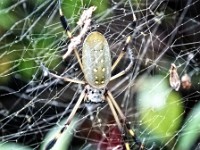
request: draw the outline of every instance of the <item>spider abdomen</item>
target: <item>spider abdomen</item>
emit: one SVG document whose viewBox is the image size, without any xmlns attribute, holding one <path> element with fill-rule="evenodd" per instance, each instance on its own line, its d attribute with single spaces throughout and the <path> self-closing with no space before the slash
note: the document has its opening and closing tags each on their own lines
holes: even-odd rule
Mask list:
<svg viewBox="0 0 200 150">
<path fill-rule="evenodd" d="M 101 33 L 97 32 L 91 32 L 86 38 L 83 44 L 82 57 L 83 70 L 86 81 L 92 86 L 96 88 L 101 88 L 106 86 L 110 80 L 111 74 L 111 56 L 109 47 L 108 43 L 106 39 Z"/>
</svg>

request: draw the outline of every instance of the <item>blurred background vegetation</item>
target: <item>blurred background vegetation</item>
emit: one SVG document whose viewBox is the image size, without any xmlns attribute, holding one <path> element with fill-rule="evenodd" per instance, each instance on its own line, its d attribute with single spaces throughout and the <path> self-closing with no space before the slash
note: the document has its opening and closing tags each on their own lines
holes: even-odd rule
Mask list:
<svg viewBox="0 0 200 150">
<path fill-rule="evenodd" d="M 76 24 L 83 10 L 93 5 L 97 6 L 97 10 L 94 12 L 92 24 L 90 31 L 98 30 L 103 33 L 109 42 L 113 57 L 115 60 L 121 48 L 124 40 L 127 35 L 133 35 L 132 42 L 130 46 L 133 50 L 135 60 L 133 70 L 129 73 L 130 80 L 124 80 L 124 77 L 109 86 L 116 84 L 122 80 L 123 81 L 122 88 L 119 88 L 113 92 L 119 104 L 125 99 L 123 110 L 131 122 L 131 126 L 135 131 L 147 149 L 176 149 L 181 150 L 198 149 L 200 128 L 198 124 L 200 120 L 199 89 L 200 77 L 199 79 L 200 46 L 199 42 L 200 38 L 199 27 L 200 2 L 197 0 L 184 1 L 180 0 L 175 1 L 171 0 L 165 1 L 125 0 L 108 1 L 104 0 L 99 1 L 83 0 L 78 1 L 68 0 L 62 0 L 62 8 L 72 30 L 73 34 L 77 34 L 79 30 Z M 0 138 L 2 142 L 0 144 L 0 150 L 9 150 L 14 147 L 20 149 L 42 149 L 45 143 L 54 136 L 44 139 L 48 131 L 54 131 L 51 129 L 56 123 L 56 127 L 61 119 L 65 120 L 69 113 L 66 108 L 74 96 L 77 98 L 80 87 L 53 80 L 45 74 L 43 66 L 55 73 L 67 75 L 73 78 L 80 74 L 80 70 L 73 55 L 63 62 L 62 55 L 67 51 L 66 46 L 69 42 L 64 33 L 59 21 L 58 4 L 57 0 L 37 0 L 33 1 L 23 0 L 1 0 L 0 5 L 0 120 Z M 102 134 L 101 130 L 106 130 L 107 134 L 116 134 L 120 136 L 116 128 L 96 127 L 89 121 L 84 121 L 78 117 L 74 126 L 78 127 L 74 138 L 72 133 L 62 137 L 73 142 L 71 144 L 61 143 L 61 146 L 65 145 L 64 149 L 96 149 L 97 141 L 102 138 Z M 177 92 L 170 88 L 168 78 L 171 63 L 176 63 L 180 77 L 186 73 L 191 76 L 192 86 L 187 89 L 182 88 Z M 99 148 L 105 149 L 111 143 L 112 136 L 109 136 Z M 125 58 L 123 63 L 119 66 L 115 72 L 119 71 L 126 66 L 129 59 Z M 86 116 L 86 110 L 83 105 L 79 114 Z M 134 10 L 137 20 L 133 22 L 133 15 L 132 10 Z M 103 117 L 110 109 L 105 109 L 100 118 Z M 135 149 L 138 148 L 133 141 L 129 140 Z M 110 114 L 106 121 L 113 120 Z M 89 131 L 93 125 L 95 131 Z M 85 133 L 82 130 L 87 131 L 91 133 Z M 85 123 L 80 125 L 80 121 Z"/>
</svg>

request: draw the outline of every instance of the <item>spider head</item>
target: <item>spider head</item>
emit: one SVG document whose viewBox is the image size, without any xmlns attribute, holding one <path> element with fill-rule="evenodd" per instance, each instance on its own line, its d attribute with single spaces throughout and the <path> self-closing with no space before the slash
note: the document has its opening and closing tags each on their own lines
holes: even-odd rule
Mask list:
<svg viewBox="0 0 200 150">
<path fill-rule="evenodd" d="M 89 85 L 86 85 L 87 95 L 87 101 L 86 102 L 98 103 L 103 102 L 104 102 L 105 97 L 104 96 L 105 92 L 105 88 L 100 89 L 94 88 Z"/>
</svg>

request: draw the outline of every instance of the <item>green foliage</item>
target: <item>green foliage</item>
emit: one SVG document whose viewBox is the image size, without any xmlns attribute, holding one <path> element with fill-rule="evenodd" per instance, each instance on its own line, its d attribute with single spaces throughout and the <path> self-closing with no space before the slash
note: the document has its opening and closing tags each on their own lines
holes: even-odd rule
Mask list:
<svg viewBox="0 0 200 150">
<path fill-rule="evenodd" d="M 13 24 L 16 22 L 16 18 L 14 14 L 10 13 L 8 13 L 8 9 L 7 6 L 10 2 L 7 0 L 1 0 L 0 5 L 0 19 L 1 17 L 0 22 L 0 34 L 2 29 L 7 29 Z"/>
<path fill-rule="evenodd" d="M 85 0 L 63 0 L 61 5 L 62 7 L 62 9 L 66 17 L 69 18 L 73 19 L 75 18 L 77 19 L 73 21 L 77 21 L 83 10 L 79 8 L 85 7 L 83 8 L 89 8 L 91 6 L 96 6 L 97 8 L 97 10 L 93 13 L 95 14 L 96 12 L 96 14 L 100 13 L 104 11 L 108 8 L 108 1 L 104 0 L 97 1 Z"/>
<path fill-rule="evenodd" d="M 31 148 L 29 148 L 29 147 L 14 143 L 10 142 L 6 142 L 5 144 L 5 142 L 1 142 L 0 145 L 0 150 L 31 150 Z"/>
<path fill-rule="evenodd" d="M 167 82 L 164 81 L 162 76 L 153 76 L 155 77 L 142 78 L 138 83 L 138 91 L 139 89 L 137 105 L 141 115 L 141 119 L 140 119 L 145 129 L 149 131 L 147 132 L 153 135 L 153 136 L 157 138 L 157 140 L 161 142 L 165 142 L 175 135 L 179 127 L 182 120 L 183 107 L 182 106 L 181 98 L 177 92 L 171 91 L 171 90 L 168 85 Z"/>
<path fill-rule="evenodd" d="M 1 17 L 0 22 L 0 27 L 6 29 L 15 23 L 16 19 L 14 15 L 10 14 L 2 13 L 0 13 L 0 19 Z"/>
<path fill-rule="evenodd" d="M 197 104 L 188 116 L 184 124 L 183 125 L 181 131 L 180 129 L 181 134 L 178 144 L 177 149 L 180 150 L 187 150 L 192 149 L 192 147 L 199 138 L 200 130 L 200 124 L 199 126 L 200 120 L 200 103 L 198 104 Z"/>
<path fill-rule="evenodd" d="M 4 83 L 8 83 L 7 82 L 10 78 L 11 77 L 5 74 L 7 74 L 11 73 L 10 72 L 9 68 L 11 68 L 11 63 L 9 63 L 12 59 L 6 55 L 7 56 L 2 57 L 0 60 L 0 84 Z M 0 54 L 0 55 L 4 55 L 2 54 Z"/>
<path fill-rule="evenodd" d="M 52 149 L 50 150 L 64 150 L 69 148 L 71 141 L 73 137 L 73 130 L 79 125 L 81 124 L 77 123 L 77 118 L 74 117 L 74 118 L 71 123 L 68 127 L 59 138 Z M 67 119 L 68 118 L 64 118 L 61 122 L 59 127 L 57 124 L 49 131 L 49 132 L 45 138 L 45 139 L 41 147 L 41 150 L 44 150 L 49 141 L 51 141 L 56 135 L 58 133 L 65 123 Z"/>
<path fill-rule="evenodd" d="M 19 72 L 23 79 L 28 80 L 29 80 L 33 77 L 32 76 L 35 72 L 37 68 L 36 69 L 36 65 L 35 60 L 27 56 L 23 56 L 25 57 L 20 61 L 18 68 Z"/>
<path fill-rule="evenodd" d="M 56 45 L 52 45 L 56 39 L 56 37 L 45 37 L 45 36 L 42 38 L 35 38 L 34 51 L 34 55 L 38 57 L 38 58 L 42 58 L 39 61 L 43 63 L 44 65 L 50 69 L 55 69 L 55 66 L 59 64 L 62 60 L 61 56 L 58 51 L 56 47 L 54 46 Z"/>
</svg>

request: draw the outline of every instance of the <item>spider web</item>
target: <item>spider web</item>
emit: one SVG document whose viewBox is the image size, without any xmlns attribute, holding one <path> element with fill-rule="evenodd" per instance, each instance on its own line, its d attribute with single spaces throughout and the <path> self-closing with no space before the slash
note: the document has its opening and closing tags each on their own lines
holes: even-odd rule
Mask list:
<svg viewBox="0 0 200 150">
<path fill-rule="evenodd" d="M 72 1 L 62 0 L 62 8 L 64 13 L 68 20 L 73 35 L 78 35 L 80 30 L 76 23 L 84 10 L 92 6 L 97 6 L 97 10 L 93 13 L 92 22 L 88 33 L 96 30 L 102 33 L 108 41 L 114 63 L 122 48 L 127 36 L 131 35 L 132 39 L 129 48 L 133 53 L 133 67 L 128 74 L 108 84 L 108 88 L 113 94 L 138 138 L 144 145 L 146 149 L 199 149 L 199 129 L 198 125 L 199 119 L 199 71 L 200 35 L 199 31 L 200 21 L 199 14 L 200 0 L 179 1 L 163 0 L 113 0 L 109 1 L 103 0 L 97 1 Z M 59 20 L 58 1 L 54 0 L 37 1 L 17 0 L 1 0 L 0 5 L 0 35 L 0 131 L 1 147 L 5 146 L 10 143 L 16 143 L 15 147 L 22 145 L 27 149 L 43 149 L 45 143 L 54 137 L 56 133 L 46 138 L 47 134 L 52 131 L 53 126 L 60 127 L 72 110 L 75 103 L 84 87 L 78 84 L 69 83 L 49 76 L 48 71 L 60 75 L 83 80 L 84 77 L 73 52 L 66 60 L 62 60 L 62 56 L 66 53 L 69 40 L 63 31 Z M 112 114 L 107 104 L 98 104 L 94 106 L 82 103 L 72 124 L 74 128 L 67 132 L 66 138 L 69 143 L 64 143 L 65 149 L 122 149 L 122 135 L 118 130 Z M 192 85 L 185 87 L 181 86 L 178 92 L 174 90 L 169 86 L 169 70 L 172 63 L 176 64 L 179 76 L 189 75 Z M 128 66 L 130 53 L 127 52 L 124 58 L 113 72 L 112 76 Z M 133 149 L 139 148 L 131 138 L 127 138 Z M 77 48 L 81 55 L 81 43 Z"/>
</svg>

